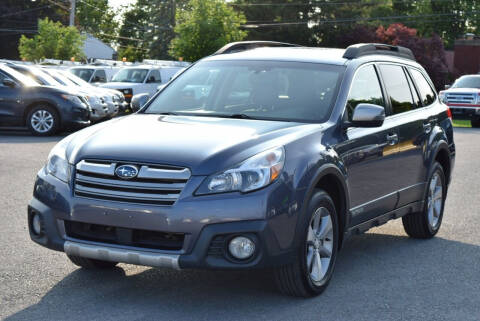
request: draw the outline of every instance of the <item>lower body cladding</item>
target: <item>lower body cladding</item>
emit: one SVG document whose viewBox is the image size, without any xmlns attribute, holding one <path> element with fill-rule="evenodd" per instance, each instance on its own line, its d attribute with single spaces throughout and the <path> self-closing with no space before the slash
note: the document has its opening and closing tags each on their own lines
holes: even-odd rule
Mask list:
<svg viewBox="0 0 480 321">
<path fill-rule="evenodd" d="M 286 264 L 294 260 L 294 233 L 297 217 L 296 212 L 288 212 L 288 206 L 268 211 L 269 203 L 276 199 L 284 199 L 286 191 L 282 184 L 274 184 L 256 193 L 206 196 L 195 197 L 191 195 L 204 178 L 192 177 L 183 192 L 190 196 L 180 197 L 174 206 L 154 206 L 89 199 L 72 196 L 70 186 L 46 174 L 41 169 L 35 183 L 34 196 L 28 207 L 28 218 L 30 235 L 32 240 L 48 248 L 64 252 L 68 255 L 100 260 L 174 269 L 193 268 L 216 269 L 232 269 L 261 268 Z M 239 244 L 240 249 L 248 252 L 243 258 L 232 247 Z M 276 212 L 273 216 L 267 217 L 267 212 Z"/>
</svg>

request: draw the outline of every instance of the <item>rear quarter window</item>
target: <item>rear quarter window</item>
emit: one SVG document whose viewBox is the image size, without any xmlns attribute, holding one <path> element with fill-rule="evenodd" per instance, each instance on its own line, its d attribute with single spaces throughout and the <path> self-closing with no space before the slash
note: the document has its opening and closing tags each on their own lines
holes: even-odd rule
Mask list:
<svg viewBox="0 0 480 321">
<path fill-rule="evenodd" d="M 421 99 L 424 106 L 427 106 L 431 104 L 436 100 L 436 96 L 435 92 L 430 85 L 423 74 L 419 71 L 415 69 L 410 69 L 410 72 L 415 82 L 420 93 Z"/>
</svg>

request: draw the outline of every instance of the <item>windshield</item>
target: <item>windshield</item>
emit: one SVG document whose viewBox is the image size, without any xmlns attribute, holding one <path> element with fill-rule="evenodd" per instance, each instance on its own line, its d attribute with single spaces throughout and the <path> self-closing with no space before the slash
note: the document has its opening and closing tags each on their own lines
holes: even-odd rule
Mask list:
<svg viewBox="0 0 480 321">
<path fill-rule="evenodd" d="M 65 86 L 77 86 L 77 85 L 59 72 L 55 70 L 49 69 L 44 69 L 44 71 L 48 73 L 51 76 L 58 82 Z"/>
<path fill-rule="evenodd" d="M 480 90 L 480 76 L 469 76 L 465 77 L 462 77 L 457 80 L 452 86 L 451 88 L 479 88 Z"/>
<path fill-rule="evenodd" d="M 126 68 L 128 69 L 123 69 L 114 75 L 111 81 L 112 82 L 124 82 L 139 83 L 143 83 L 147 75 L 149 70 L 147 69 L 140 69 Z"/>
<path fill-rule="evenodd" d="M 144 113 L 170 113 L 192 115 L 262 119 L 273 120 L 310 121 L 317 122 L 326 121 L 330 114 L 344 68 L 343 66 L 310 63 L 270 61 L 213 61 L 209 62 L 200 62 L 183 73 L 162 91 L 146 109 Z"/>
<path fill-rule="evenodd" d="M 80 68 L 76 68 L 74 69 L 70 69 L 70 72 L 74 74 L 76 76 L 82 79 L 87 82 L 89 81 L 91 77 L 94 72 L 94 69 L 86 69 Z"/>
<path fill-rule="evenodd" d="M 31 67 L 27 72 L 30 77 L 31 77 L 38 82 L 44 85 L 51 86 L 57 86 L 61 85 L 61 84 L 48 74 L 34 67 Z"/>
<path fill-rule="evenodd" d="M 93 87 L 91 84 L 83 80 L 82 78 L 78 77 L 70 72 L 66 71 L 62 71 L 62 74 L 75 84 L 79 86 L 92 87 Z"/>
<path fill-rule="evenodd" d="M 37 82 L 21 73 L 5 65 L 0 65 L 5 72 L 7 73 L 16 80 L 26 86 L 36 86 L 40 85 Z"/>
</svg>

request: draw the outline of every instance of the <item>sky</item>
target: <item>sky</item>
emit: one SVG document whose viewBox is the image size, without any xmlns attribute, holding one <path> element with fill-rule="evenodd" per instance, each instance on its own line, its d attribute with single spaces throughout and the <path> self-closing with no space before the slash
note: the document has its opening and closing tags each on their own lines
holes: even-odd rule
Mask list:
<svg viewBox="0 0 480 321">
<path fill-rule="evenodd" d="M 123 5 L 130 5 L 136 2 L 136 0 L 109 0 L 109 4 L 115 9 L 121 9 L 119 8 Z"/>
</svg>

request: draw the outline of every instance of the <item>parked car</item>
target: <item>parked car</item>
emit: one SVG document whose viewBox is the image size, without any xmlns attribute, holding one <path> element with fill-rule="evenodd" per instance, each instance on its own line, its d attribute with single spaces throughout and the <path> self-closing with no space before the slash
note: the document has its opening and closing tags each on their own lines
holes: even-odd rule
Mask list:
<svg viewBox="0 0 480 321">
<path fill-rule="evenodd" d="M 149 94 L 151 97 L 156 92 L 159 85 L 167 83 L 179 70 L 184 69 L 183 67 L 166 67 L 156 66 L 141 65 L 137 66 L 124 68 L 114 75 L 110 83 L 100 85 L 101 87 L 106 88 L 117 89 L 123 93 L 127 102 L 129 103 L 133 95 L 144 93 Z"/>
<path fill-rule="evenodd" d="M 447 90 L 441 91 L 439 94 L 442 100 L 449 106 L 453 116 L 455 119 L 470 120 L 472 127 L 480 127 L 480 75 L 466 75 L 457 79 L 451 86 L 447 86 Z"/>
<path fill-rule="evenodd" d="M 116 115 L 118 111 L 111 98 L 103 92 L 99 92 L 98 90 L 82 86 L 72 81 L 62 73 L 62 70 L 43 67 L 42 71 L 49 74 L 52 77 L 58 82 L 65 86 L 70 87 L 81 92 L 84 95 L 88 97 L 89 102 L 92 107 L 92 111 L 94 111 L 91 116 L 93 121 L 97 122 L 102 120 L 109 119 Z"/>
<path fill-rule="evenodd" d="M 116 90 L 94 86 L 66 70 L 60 70 L 56 72 L 58 72 L 76 85 L 86 90 L 97 93 L 101 95 L 108 107 L 109 111 L 109 118 L 111 118 L 119 113 L 121 107 L 123 107 L 122 100 L 120 97 L 123 97 L 123 94 L 117 90 Z"/>
<path fill-rule="evenodd" d="M 65 252 L 72 262 L 84 268 L 111 268 L 119 262 L 172 268 L 237 269 L 271 268 L 281 291 L 287 294 L 306 297 L 317 295 L 326 288 L 332 276 L 338 251 L 349 237 L 401 217 L 407 234 L 415 238 L 431 238 L 439 231 L 455 157 L 452 123 L 447 105 L 441 103 L 427 74 L 408 48 L 373 44 L 354 45 L 345 50 L 282 46 L 239 50 L 245 43 L 238 43 L 220 50 L 214 55 L 202 59 L 172 81 L 135 114 L 90 127 L 64 139 L 52 150 L 46 166 L 37 173 L 33 197 L 28 208 L 28 222 L 31 239 L 43 246 Z M 194 95 L 191 86 L 205 87 L 204 95 Z"/>
<path fill-rule="evenodd" d="M 92 83 L 105 83 L 111 81 L 114 74 L 118 72 L 121 69 L 117 67 L 103 66 L 99 66 L 87 65 L 85 66 L 77 67 L 73 67 L 69 69 L 70 72 L 87 82 Z"/>
<path fill-rule="evenodd" d="M 0 64 L 0 126 L 27 126 L 34 135 L 44 136 L 54 134 L 63 129 L 72 129 L 86 126 L 90 124 L 90 108 L 86 99 L 76 92 L 71 92 L 65 88 L 45 86 L 41 86 L 32 79 L 3 64 Z"/>
</svg>

